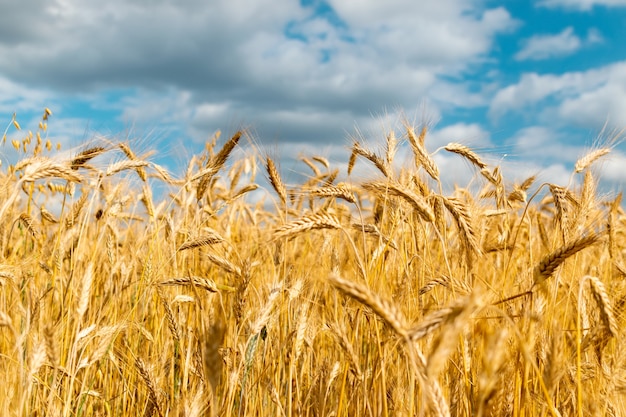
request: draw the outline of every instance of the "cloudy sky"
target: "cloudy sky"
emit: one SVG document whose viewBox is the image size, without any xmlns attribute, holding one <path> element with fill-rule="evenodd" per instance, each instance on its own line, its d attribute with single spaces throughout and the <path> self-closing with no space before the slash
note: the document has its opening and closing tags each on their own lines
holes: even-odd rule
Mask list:
<svg viewBox="0 0 626 417">
<path fill-rule="evenodd" d="M 603 129 L 605 139 L 626 126 L 626 0 L 550 0 L 497 2 L 484 0 L 390 1 L 360 0 L 106 0 L 0 0 L 0 123 L 8 125 L 15 111 L 23 128 L 35 130 L 45 106 L 53 111 L 48 134 L 68 147 L 78 145 L 96 135 L 136 139 L 142 149 L 158 148 L 170 167 L 202 148 L 205 141 L 219 128 L 225 136 L 242 126 L 249 127 L 259 145 L 285 160 L 313 152 L 340 162 L 347 159 L 350 136 L 361 135 L 373 148 L 382 147 L 385 130 L 395 128 L 399 137 L 403 120 L 430 124 L 433 130 L 426 143 L 431 152 L 451 141 L 459 141 L 487 154 L 490 162 L 503 164 L 512 175 L 541 174 L 547 181 L 567 183 L 574 161 L 585 153 Z M 604 179 L 618 186 L 626 181 L 626 144 L 617 145 L 604 165 Z M 466 168 L 457 156 L 437 152 L 437 160 L 455 182 Z M 10 149 L 0 150 L 3 160 Z"/>
</svg>

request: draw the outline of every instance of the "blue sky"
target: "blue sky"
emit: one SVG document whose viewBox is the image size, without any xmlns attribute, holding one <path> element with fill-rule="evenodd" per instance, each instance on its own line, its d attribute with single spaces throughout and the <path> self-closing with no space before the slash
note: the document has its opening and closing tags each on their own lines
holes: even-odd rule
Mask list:
<svg viewBox="0 0 626 417">
<path fill-rule="evenodd" d="M 426 146 L 433 151 L 451 141 L 461 142 L 486 155 L 491 164 L 501 164 L 510 177 L 520 179 L 538 172 L 546 182 L 567 183 L 575 160 L 584 154 L 603 129 L 605 140 L 626 126 L 626 0 L 554 0 L 524 1 L 440 0 L 433 2 L 405 0 L 375 1 L 205 0 L 112 0 L 105 2 L 70 0 L 0 1 L 0 122 L 8 124 L 14 111 L 23 127 L 34 130 L 45 106 L 53 111 L 48 135 L 68 149 L 96 136 L 135 140 L 140 150 L 159 149 L 160 161 L 173 169 L 190 155 L 201 150 L 205 141 L 218 129 L 227 135 L 242 126 L 249 127 L 258 145 L 289 162 L 301 154 L 320 154 L 342 164 L 347 159 L 351 136 L 360 135 L 374 148 L 382 146 L 385 131 L 393 128 L 400 137 L 403 119 L 433 126 Z M 603 181 L 614 189 L 626 182 L 626 145 L 618 144 L 603 165 Z M 438 152 L 436 158 L 449 182 L 466 183 L 469 167 L 456 156 Z M 283 168 L 307 170 L 283 161 Z"/>
</svg>

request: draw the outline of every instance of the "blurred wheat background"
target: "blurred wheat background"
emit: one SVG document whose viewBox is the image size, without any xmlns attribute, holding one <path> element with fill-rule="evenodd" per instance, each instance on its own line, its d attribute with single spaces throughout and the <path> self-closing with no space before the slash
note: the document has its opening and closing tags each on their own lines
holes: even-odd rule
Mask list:
<svg viewBox="0 0 626 417">
<path fill-rule="evenodd" d="M 68 158 L 43 139 L 50 111 L 46 109 L 38 131 L 13 142 L 18 161 L 0 172 L 0 413 L 5 416 L 540 416 L 619 416 L 625 414 L 626 354 L 622 339 L 626 296 L 625 225 L 620 196 L 598 197 L 593 167 L 611 148 L 596 148 L 577 162 L 570 185 L 536 184 L 534 176 L 518 184 L 511 183 L 470 148 L 453 142 L 437 152 L 451 152 L 475 168 L 474 186 L 447 191 L 441 185 L 439 169 L 426 149 L 428 130 L 414 125 L 380 138 L 380 153 L 355 141 L 348 166 L 335 167 L 318 154 L 302 158 L 303 183 L 288 184 L 280 176 L 280 162 L 253 148 L 240 159 L 231 158 L 234 148 L 254 146 L 246 131 L 208 141 L 205 152 L 190 159 L 184 172 L 172 173 L 134 150 L 131 142 L 108 142 L 82 148 Z M 414 164 L 400 169 L 394 161 L 399 144 L 407 141 Z M 351 173 L 356 164 L 370 169 L 372 178 L 361 179 Z M 271 184 L 270 197 L 255 199 L 264 183 Z M 21 128 L 15 118 L 6 130 Z M 4 153 L 12 151 L 5 135 Z"/>
</svg>

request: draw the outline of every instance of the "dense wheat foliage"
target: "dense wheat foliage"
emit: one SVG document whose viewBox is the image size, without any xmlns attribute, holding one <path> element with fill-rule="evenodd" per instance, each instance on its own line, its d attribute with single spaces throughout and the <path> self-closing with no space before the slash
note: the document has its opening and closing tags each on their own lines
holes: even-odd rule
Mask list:
<svg viewBox="0 0 626 417">
<path fill-rule="evenodd" d="M 130 143 L 106 143 L 82 149 L 65 159 L 45 141 L 47 109 L 37 134 L 13 141 L 18 163 L 4 167 L 0 177 L 0 414 L 6 416 L 519 416 L 626 415 L 626 347 L 623 342 L 626 294 L 625 221 L 619 198 L 598 198 L 592 168 L 598 152 L 576 164 L 572 185 L 511 183 L 467 146 L 453 143 L 440 150 L 473 167 L 482 190 L 443 191 L 439 170 L 427 149 L 428 131 L 420 126 L 387 136 L 384 156 L 355 142 L 349 166 L 334 167 L 316 154 L 304 159 L 303 172 L 314 174 L 304 184 L 285 183 L 275 161 L 250 148 L 241 159 L 232 158 L 233 149 L 251 146 L 244 132 L 209 142 L 204 154 L 193 157 L 182 174 L 172 173 L 134 152 Z M 400 143 L 414 165 L 400 169 L 393 160 Z M 272 184 L 267 200 L 252 204 L 251 192 L 258 196 L 260 184 Z M 372 171 L 366 180 L 354 176 L 355 163 Z"/>
</svg>

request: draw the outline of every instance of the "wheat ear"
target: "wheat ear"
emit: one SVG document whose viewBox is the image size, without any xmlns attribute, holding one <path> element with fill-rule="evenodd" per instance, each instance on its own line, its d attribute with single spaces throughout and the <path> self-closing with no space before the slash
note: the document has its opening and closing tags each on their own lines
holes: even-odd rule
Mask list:
<svg viewBox="0 0 626 417">
<path fill-rule="evenodd" d="M 481 249 L 479 243 L 479 239 L 473 225 L 469 207 L 462 200 L 452 197 L 446 197 L 440 196 L 441 200 L 446 209 L 450 212 L 454 219 L 460 232 L 463 243 L 466 249 L 477 254 L 481 254 Z"/>
<path fill-rule="evenodd" d="M 348 186 L 344 185 L 338 185 L 336 186 L 328 186 L 315 189 L 311 191 L 311 195 L 315 196 L 326 197 L 334 197 L 341 198 L 351 203 L 356 203 L 356 199 L 352 190 Z"/>
<path fill-rule="evenodd" d="M 575 165 L 575 172 L 579 173 L 583 171 L 597 160 L 611 152 L 611 148 L 600 148 L 588 153 L 578 160 Z"/>
<path fill-rule="evenodd" d="M 326 213 L 319 213 L 305 216 L 295 221 L 286 224 L 277 229 L 274 233 L 274 237 L 277 238 L 290 237 L 309 230 L 320 229 L 341 229 L 342 227 L 338 219 L 333 215 Z"/>
<path fill-rule="evenodd" d="M 427 131 L 427 127 L 423 126 L 419 137 L 416 137 L 413 128 L 407 125 L 407 135 L 409 143 L 414 154 L 416 168 L 423 167 L 429 175 L 435 180 L 439 180 L 439 171 L 433 160 L 424 147 L 424 138 Z"/>
<path fill-rule="evenodd" d="M 432 209 L 422 197 L 403 187 L 399 184 L 390 182 L 378 181 L 364 184 L 363 187 L 367 190 L 382 195 L 387 194 L 398 197 L 409 203 L 420 216 L 423 219 L 428 222 L 433 222 L 435 219 Z"/>
<path fill-rule="evenodd" d="M 584 276 L 583 281 L 587 279 L 590 283 L 592 293 L 600 311 L 600 316 L 603 324 L 612 337 L 618 337 L 618 329 L 619 329 L 608 294 L 604 285 L 596 276 Z"/>
<path fill-rule="evenodd" d="M 220 151 L 210 160 L 209 165 L 213 167 L 216 171 L 216 172 L 220 170 L 225 163 L 235 147 L 238 143 L 243 134 L 243 131 L 237 131 L 224 145 Z"/>
<path fill-rule="evenodd" d="M 135 366 L 138 371 L 148 390 L 149 396 L 149 408 L 146 412 L 146 415 L 152 415 L 152 413 L 155 409 L 160 417 L 164 416 L 163 415 L 160 408 L 156 389 L 152 378 L 145 364 L 142 359 L 138 357 L 135 361 Z"/>
<path fill-rule="evenodd" d="M 204 234 L 196 238 L 186 241 L 176 250 L 181 251 L 191 249 L 204 246 L 217 244 L 223 242 L 224 238 L 215 231 L 208 228 L 204 228 Z"/>
<path fill-rule="evenodd" d="M 273 160 L 269 156 L 266 159 L 266 168 L 269 178 L 269 180 L 274 189 L 277 193 L 283 205 L 286 205 L 287 197 L 287 193 L 286 188 L 284 184 Z"/>
<path fill-rule="evenodd" d="M 118 146 L 127 157 L 130 160 L 136 160 L 138 159 L 135 154 L 129 146 L 125 143 L 120 143 Z M 136 171 L 139 177 L 145 182 L 147 179 L 147 175 L 144 167 L 137 167 Z"/>
<path fill-rule="evenodd" d="M 391 173 L 390 169 L 384 160 L 377 155 L 373 152 L 362 147 L 358 142 L 354 142 L 352 150 L 354 157 L 354 161 L 358 155 L 362 156 L 374 164 L 379 171 L 386 177 L 390 177 Z M 351 157 L 348 169 L 348 173 L 350 173 L 354 164 L 352 155 Z"/>
<path fill-rule="evenodd" d="M 20 161 L 15 167 L 16 172 L 17 171 L 23 168 L 23 176 L 20 181 L 23 182 L 32 182 L 40 179 L 53 177 L 60 178 L 73 182 L 80 183 L 82 178 L 67 165 L 55 162 L 48 158 L 35 157 Z"/>
<path fill-rule="evenodd" d="M 105 152 L 105 148 L 99 146 L 86 149 L 77 154 L 71 161 L 70 164 L 71 169 L 76 170 L 82 167 L 84 167 L 87 162 L 97 156 Z"/>
<path fill-rule="evenodd" d="M 193 276 L 191 277 L 183 277 L 171 278 L 165 281 L 159 282 L 159 285 L 170 286 L 196 286 L 205 290 L 212 293 L 216 293 L 220 289 L 227 289 L 233 292 L 234 288 L 222 285 L 218 285 L 212 280 L 200 277 Z"/>
<path fill-rule="evenodd" d="M 329 283 L 341 292 L 368 307 L 373 311 L 388 325 L 392 328 L 397 335 L 403 338 L 407 337 L 406 320 L 403 314 L 397 308 L 394 304 L 378 295 L 367 288 L 357 283 L 344 279 L 337 275 L 331 274 L 328 278 Z"/>
<path fill-rule="evenodd" d="M 107 168 L 106 172 L 106 176 L 111 176 L 117 173 L 122 171 L 131 169 L 136 171 L 140 168 L 148 166 L 149 164 L 148 162 L 139 160 L 123 160 L 112 164 Z"/>
<path fill-rule="evenodd" d="M 534 281 L 533 286 L 534 286 L 543 282 L 552 276 L 557 268 L 568 258 L 588 247 L 595 244 L 601 240 L 602 234 L 593 234 L 582 237 L 544 257 L 535 268 L 533 273 Z"/>
<path fill-rule="evenodd" d="M 462 156 L 468 160 L 474 165 L 481 169 L 481 170 L 487 168 L 487 164 L 482 161 L 479 156 L 468 147 L 459 143 L 452 142 L 447 144 L 444 149 L 450 152 L 455 153 Z"/>
</svg>

